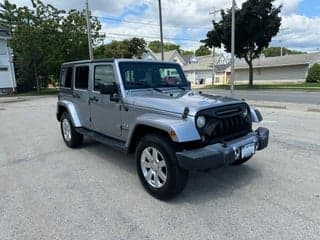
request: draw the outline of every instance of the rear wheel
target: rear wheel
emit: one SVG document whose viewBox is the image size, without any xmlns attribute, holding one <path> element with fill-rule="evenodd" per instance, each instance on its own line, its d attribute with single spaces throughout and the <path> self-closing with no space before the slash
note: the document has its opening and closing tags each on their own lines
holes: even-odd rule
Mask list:
<svg viewBox="0 0 320 240">
<path fill-rule="evenodd" d="M 76 132 L 73 125 L 69 115 L 67 112 L 64 112 L 61 117 L 60 122 L 62 136 L 66 145 L 71 148 L 76 148 L 82 145 L 84 137 L 83 136 L 83 135 Z"/>
<path fill-rule="evenodd" d="M 173 197 L 182 191 L 186 185 L 188 177 L 188 171 L 182 169 L 177 165 L 176 153 L 169 139 L 160 135 L 153 134 L 143 137 L 138 145 L 136 152 L 136 159 L 138 175 L 142 184 L 151 195 L 161 200 L 165 200 Z"/>
</svg>

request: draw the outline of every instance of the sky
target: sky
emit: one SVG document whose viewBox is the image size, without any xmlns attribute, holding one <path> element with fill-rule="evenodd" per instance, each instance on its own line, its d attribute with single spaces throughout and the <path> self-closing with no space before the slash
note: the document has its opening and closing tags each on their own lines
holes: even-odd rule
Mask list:
<svg viewBox="0 0 320 240">
<path fill-rule="evenodd" d="M 159 27 L 158 4 L 158 0 L 89 0 L 90 9 L 92 10 L 92 15 L 99 17 L 103 27 L 103 31 L 106 35 L 106 42 L 128 38 L 137 37 L 144 37 L 146 41 L 159 40 Z M 215 10 L 230 8 L 232 0 L 162 0 L 164 35 L 165 41 L 171 42 L 181 45 L 182 48 L 188 50 L 196 50 L 200 45 L 200 40 L 206 38 L 206 34 L 212 27 L 211 20 L 215 16 L 208 14 Z M 271 46 L 278 46 L 282 45 L 288 48 L 310 52 L 316 51 L 320 51 L 320 0 L 275 0 L 274 4 L 277 6 L 282 4 L 283 6 L 281 14 L 282 18 L 282 30 L 272 41 Z M 85 7 L 85 0 L 42 0 L 46 3 L 49 3 L 60 9 L 66 10 L 74 8 L 81 9 Z M 10 0 L 20 6 L 25 5 L 30 6 L 30 0 Z M 246 0 L 236 0 L 238 7 Z M 216 19 L 219 19 L 219 14 L 216 14 Z"/>
</svg>

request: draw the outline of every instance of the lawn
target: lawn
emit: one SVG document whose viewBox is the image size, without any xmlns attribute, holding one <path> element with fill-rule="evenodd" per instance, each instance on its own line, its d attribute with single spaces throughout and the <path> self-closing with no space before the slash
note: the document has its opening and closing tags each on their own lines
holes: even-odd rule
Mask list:
<svg viewBox="0 0 320 240">
<path fill-rule="evenodd" d="M 289 84 L 264 84 L 254 85 L 254 86 L 250 88 L 249 86 L 245 85 L 235 85 L 235 88 L 239 90 L 287 90 L 313 90 L 320 91 L 320 83 L 295 83 L 297 84 L 291 83 L 287 83 Z M 207 86 L 204 88 L 211 89 L 230 89 L 230 85 L 213 85 L 215 86 L 209 85 L 211 86 Z"/>
</svg>

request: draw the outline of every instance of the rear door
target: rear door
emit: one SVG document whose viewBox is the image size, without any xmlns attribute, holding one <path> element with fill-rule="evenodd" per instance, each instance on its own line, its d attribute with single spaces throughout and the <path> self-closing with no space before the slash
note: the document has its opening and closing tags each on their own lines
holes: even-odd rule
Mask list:
<svg viewBox="0 0 320 240">
<path fill-rule="evenodd" d="M 83 127 L 88 128 L 90 128 L 90 119 L 89 98 L 89 82 L 90 68 L 89 64 L 85 65 L 76 65 L 74 70 L 75 74 L 74 82 L 73 99 L 76 109 Z"/>
<path fill-rule="evenodd" d="M 121 135 L 121 121 L 120 106 L 119 102 L 111 101 L 110 95 L 104 95 L 100 93 L 100 84 L 107 85 L 112 85 L 117 84 L 115 76 L 113 64 L 103 63 L 105 64 L 95 64 L 93 67 L 93 78 L 92 91 L 90 99 L 90 107 L 92 123 L 94 130 L 107 136 L 115 138 L 119 138 Z"/>
</svg>

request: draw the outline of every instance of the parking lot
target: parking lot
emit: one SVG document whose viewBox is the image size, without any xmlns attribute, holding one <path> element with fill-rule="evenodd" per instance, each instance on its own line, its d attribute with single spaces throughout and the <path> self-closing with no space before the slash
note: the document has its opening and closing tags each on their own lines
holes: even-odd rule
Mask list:
<svg viewBox="0 0 320 240">
<path fill-rule="evenodd" d="M 72 150 L 66 147 L 62 140 L 58 123 L 55 118 L 56 104 L 56 97 L 44 97 L 22 102 L 0 104 L 0 240 L 13 239 L 105 239 L 320 239 L 320 113 L 275 109 L 269 108 L 261 109 L 265 119 L 262 125 L 268 127 L 271 132 L 270 145 L 268 149 L 259 153 L 245 165 L 237 167 L 229 167 L 208 172 L 191 172 L 187 187 L 184 192 L 176 198 L 168 202 L 162 202 L 153 198 L 144 191 L 137 176 L 133 157 L 115 151 L 88 139 L 80 150 Z"/>
</svg>

